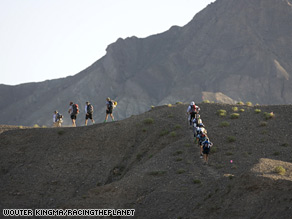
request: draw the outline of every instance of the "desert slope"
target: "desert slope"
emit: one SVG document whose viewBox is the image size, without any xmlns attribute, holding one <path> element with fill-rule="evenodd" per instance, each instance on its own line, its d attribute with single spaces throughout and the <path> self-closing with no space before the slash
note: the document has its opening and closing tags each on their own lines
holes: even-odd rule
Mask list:
<svg viewBox="0 0 292 219">
<path fill-rule="evenodd" d="M 237 119 L 230 119 L 233 105 L 213 104 L 200 104 L 202 118 L 214 147 L 210 157 L 209 165 L 203 165 L 203 161 L 199 157 L 198 147 L 193 142 L 192 132 L 187 123 L 185 112 L 188 105 L 178 104 L 177 105 L 157 107 L 145 113 L 121 121 L 76 128 L 46 128 L 32 129 L 4 128 L 0 138 L 0 158 L 1 168 L 0 209 L 14 208 L 135 208 L 135 218 L 289 218 L 292 213 L 292 156 L 291 117 L 292 109 L 291 105 L 250 107 L 246 106 L 236 106 L 244 110 Z M 286 169 L 285 175 L 275 174 L 274 168 L 280 165 Z M 274 112 L 275 118 L 266 120 L 263 112 Z M 219 117 L 216 112 L 224 108 L 227 112 L 227 117 Z M 222 121 L 227 121 L 230 125 L 226 127 L 221 127 Z M 228 136 L 233 136 L 234 142 L 228 142 Z M 255 108 L 261 109 L 262 113 L 256 114 Z"/>
<path fill-rule="evenodd" d="M 157 106 L 180 101 L 184 102 L 190 99 L 205 100 L 211 96 L 213 101 L 228 103 L 235 103 L 235 101 L 250 101 L 261 104 L 292 104 L 292 66 L 291 62 L 292 52 L 292 5 L 291 0 L 217 0 L 200 12 L 187 24 L 181 27 L 173 26 L 167 31 L 144 38 L 130 37 L 119 39 L 107 47 L 106 55 L 87 68 L 72 77 L 14 86 L 0 85 L 0 123 L 12 125 L 51 125 L 52 114 L 56 109 L 66 116 L 70 101 L 76 102 L 83 108 L 86 101 L 90 101 L 95 108 L 95 120 L 101 122 L 105 115 L 105 100 L 108 96 L 119 102 L 116 118 L 120 120 L 147 111 L 151 105 Z M 85 115 L 82 109 L 77 124 L 83 124 Z M 69 115 L 64 122 L 70 124 Z"/>
</svg>

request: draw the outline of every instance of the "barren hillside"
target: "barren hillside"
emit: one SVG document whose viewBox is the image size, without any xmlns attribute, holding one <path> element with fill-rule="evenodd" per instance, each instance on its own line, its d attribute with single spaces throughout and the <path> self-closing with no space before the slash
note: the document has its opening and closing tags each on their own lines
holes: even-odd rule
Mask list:
<svg viewBox="0 0 292 219">
<path fill-rule="evenodd" d="M 199 157 L 199 149 L 194 143 L 191 129 L 187 123 L 185 112 L 188 105 L 181 104 L 157 107 L 145 113 L 120 121 L 75 128 L 45 128 L 25 129 L 3 126 L 0 136 L 0 162 L 1 166 L 0 177 L 0 210 L 8 208 L 91 208 L 96 209 L 107 208 L 135 208 L 135 218 L 289 218 L 292 214 L 292 158 L 291 105 L 250 107 L 237 105 L 239 110 L 244 109 L 244 112 L 239 112 L 239 119 L 230 119 L 234 105 L 212 104 L 200 104 L 203 122 L 207 128 L 210 139 L 214 144 L 208 165 L 203 165 L 203 161 Z M 283 176 L 275 172 L 276 166 L 282 166 L 286 171 Z M 224 118 L 216 115 L 219 109 L 227 110 L 227 114 Z M 271 119 L 266 119 L 263 112 L 273 112 L 275 116 Z M 261 113 L 255 113 L 255 109 L 260 109 Z"/>
</svg>

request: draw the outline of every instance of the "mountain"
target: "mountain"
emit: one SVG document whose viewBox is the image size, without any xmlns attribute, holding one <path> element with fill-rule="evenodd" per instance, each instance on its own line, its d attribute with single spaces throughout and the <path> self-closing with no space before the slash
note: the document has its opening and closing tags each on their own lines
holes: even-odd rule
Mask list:
<svg viewBox="0 0 292 219">
<path fill-rule="evenodd" d="M 210 140 L 214 143 L 209 158 L 209 165 L 205 165 L 199 154 L 199 148 L 194 142 L 193 135 L 185 116 L 187 105 L 178 104 L 174 105 L 156 107 L 142 114 L 131 117 L 121 121 L 76 128 L 25 128 L 0 126 L 0 197 L 0 212 L 5 209 L 135 209 L 135 218 L 281 218 L 292 218 L 292 159 L 291 150 L 292 146 L 291 123 L 292 105 L 259 106 L 255 107 L 221 104 L 200 104 L 202 120 L 207 129 Z M 238 107 L 239 118 L 231 120 L 231 114 L 235 112 L 233 107 Z M 226 110 L 227 114 L 224 118 L 216 114 L 218 110 Z M 269 119 L 264 116 L 266 112 L 274 112 L 274 118 Z M 276 168 L 281 166 L 285 171 L 277 173 Z"/>
<path fill-rule="evenodd" d="M 108 96 L 118 102 L 118 107 L 114 113 L 118 120 L 147 111 L 152 106 L 178 102 L 200 101 L 209 98 L 213 101 L 233 103 L 237 101 L 248 101 L 261 104 L 292 104 L 292 84 L 290 76 L 292 71 L 291 59 L 292 55 L 292 4 L 291 0 L 217 0 L 196 15 L 189 23 L 182 27 L 174 26 L 164 33 L 153 35 L 142 39 L 135 37 L 120 39 L 108 46 L 106 55 L 75 76 L 37 83 L 31 83 L 14 86 L 0 85 L 0 111 L 0 124 L 31 125 L 35 124 L 44 125 L 50 125 L 53 111 L 57 109 L 66 116 L 66 125 L 71 122 L 66 113 L 70 100 L 80 104 L 81 112 L 77 121 L 77 125 L 82 124 L 85 116 L 83 110 L 86 101 L 90 101 L 95 107 L 94 115 L 97 121 L 103 121 L 105 114 L 105 100 Z"/>
</svg>

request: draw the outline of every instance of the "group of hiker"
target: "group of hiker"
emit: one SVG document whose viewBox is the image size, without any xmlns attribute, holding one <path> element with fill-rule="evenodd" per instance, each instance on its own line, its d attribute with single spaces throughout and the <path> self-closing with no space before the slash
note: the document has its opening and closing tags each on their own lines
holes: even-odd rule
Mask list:
<svg viewBox="0 0 292 219">
<path fill-rule="evenodd" d="M 75 127 L 76 127 L 76 125 L 77 115 L 80 113 L 78 104 L 74 103 L 75 102 L 70 102 L 68 112 L 72 121 L 72 126 Z M 106 116 L 104 122 L 107 122 L 108 118 L 109 114 L 111 118 L 113 122 L 114 121 L 113 110 L 117 105 L 117 102 L 112 100 L 108 97 L 107 99 L 106 97 Z M 87 126 L 89 118 L 92 122 L 93 125 L 95 122 L 93 118 L 93 114 L 94 110 L 93 106 L 88 100 L 85 104 L 84 111 L 85 109 L 85 126 Z M 61 127 L 61 126 L 63 122 L 63 115 L 62 115 L 56 110 L 53 115 L 53 126 L 56 127 Z"/>
<path fill-rule="evenodd" d="M 193 130 L 193 134 L 195 139 L 195 143 L 198 144 L 200 153 L 200 158 L 204 158 L 205 164 L 208 164 L 208 157 L 210 152 L 210 148 L 214 145 L 209 139 L 207 135 L 207 130 L 204 125 L 201 118 L 199 113 L 200 111 L 200 107 L 196 105 L 193 100 L 188 107 L 187 111 L 188 119 L 189 123 Z M 72 126 L 76 128 L 76 120 L 79 113 L 79 105 L 73 102 L 70 102 L 68 112 L 72 121 Z M 114 122 L 113 109 L 117 106 L 117 102 L 113 101 L 108 97 L 106 100 L 106 114 L 104 122 L 107 122 L 109 115 L 111 118 Z M 95 122 L 93 118 L 93 105 L 88 101 L 87 101 L 84 108 L 85 112 L 85 127 L 88 123 L 89 118 L 92 122 L 93 125 Z M 54 111 L 53 119 L 53 123 L 55 127 L 60 127 L 63 121 L 63 117 L 58 111 Z"/>
<path fill-rule="evenodd" d="M 207 130 L 205 127 L 199 114 L 200 110 L 199 106 L 196 105 L 194 101 L 192 101 L 188 107 L 187 111 L 188 119 L 190 126 L 192 127 L 195 140 L 195 143 L 199 145 L 200 151 L 200 158 L 204 158 L 205 163 L 203 164 L 208 164 L 208 157 L 210 152 L 210 148 L 214 145 L 213 144 L 209 139 L 207 135 Z"/>
</svg>

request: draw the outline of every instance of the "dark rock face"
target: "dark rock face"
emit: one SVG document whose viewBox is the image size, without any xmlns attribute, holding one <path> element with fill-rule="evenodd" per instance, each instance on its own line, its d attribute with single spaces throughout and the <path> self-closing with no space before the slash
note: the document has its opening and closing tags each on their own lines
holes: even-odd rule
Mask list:
<svg viewBox="0 0 292 219">
<path fill-rule="evenodd" d="M 53 111 L 57 109 L 67 117 L 65 121 L 68 125 L 70 120 L 66 113 L 69 101 L 74 101 L 80 105 L 81 111 L 76 124 L 82 124 L 84 119 L 83 107 L 88 99 L 95 107 L 94 115 L 98 123 L 102 121 L 105 113 L 105 98 L 109 96 L 119 102 L 115 113 L 116 119 L 122 119 L 148 110 L 151 105 L 157 105 L 194 100 L 201 101 L 205 92 L 216 94 L 221 93 L 232 100 L 265 104 L 292 104 L 292 85 L 291 81 L 292 65 L 291 61 L 292 53 L 292 0 L 217 0 L 199 13 L 186 25 L 182 27 L 174 26 L 165 32 L 142 39 L 135 37 L 120 39 L 108 46 L 106 55 L 91 66 L 74 76 L 56 80 L 12 86 L 0 85 L 0 107 L 1 111 L 0 123 L 28 125 L 39 124 L 50 124 Z"/>
</svg>

